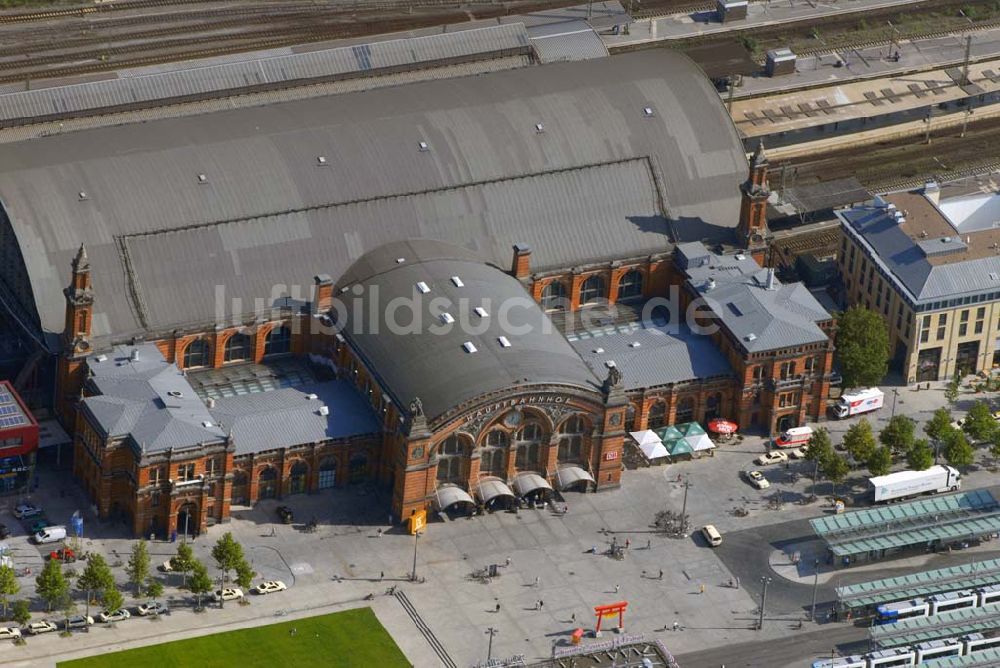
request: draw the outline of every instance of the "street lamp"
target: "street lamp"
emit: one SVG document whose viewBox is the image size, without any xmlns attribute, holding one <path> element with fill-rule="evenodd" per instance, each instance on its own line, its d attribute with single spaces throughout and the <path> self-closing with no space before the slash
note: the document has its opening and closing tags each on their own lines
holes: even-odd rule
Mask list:
<svg viewBox="0 0 1000 668">
<path fill-rule="evenodd" d="M 420 537 L 423 533 L 418 531 L 414 533 L 414 545 L 413 562 L 411 576 L 411 580 L 415 582 L 417 579 L 417 552 L 418 542 Z"/>
<path fill-rule="evenodd" d="M 494 627 L 488 627 L 486 632 L 489 636 L 487 663 L 491 662 L 492 650 L 492 644 L 494 636 L 498 633 L 498 629 Z"/>
<path fill-rule="evenodd" d="M 688 495 L 688 489 L 690 488 L 689 475 L 685 473 L 684 492 L 682 507 L 682 511 L 680 520 L 681 524 L 680 531 L 683 537 L 687 538 L 688 523 L 686 513 L 686 507 Z"/>
<path fill-rule="evenodd" d="M 818 580 L 820 560 L 817 557 L 814 561 L 814 585 L 812 597 L 812 602 L 810 616 L 810 621 L 815 621 L 816 617 L 815 614 L 816 610 L 818 587 Z"/>
<path fill-rule="evenodd" d="M 760 579 L 763 585 L 763 589 L 761 602 L 759 610 L 759 614 L 757 626 L 758 631 L 762 630 L 765 611 L 767 588 L 769 583 L 772 581 L 770 577 L 762 576 Z"/>
</svg>

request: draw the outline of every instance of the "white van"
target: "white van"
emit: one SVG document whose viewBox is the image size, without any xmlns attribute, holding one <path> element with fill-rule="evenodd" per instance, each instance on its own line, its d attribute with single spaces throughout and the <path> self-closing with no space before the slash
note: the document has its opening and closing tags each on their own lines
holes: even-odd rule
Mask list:
<svg viewBox="0 0 1000 668">
<path fill-rule="evenodd" d="M 701 530 L 702 533 L 706 541 L 711 547 L 716 547 L 722 544 L 722 537 L 721 535 L 714 525 L 705 525 Z"/>
<path fill-rule="evenodd" d="M 42 544 L 58 542 L 64 540 L 67 536 L 67 532 L 65 526 L 50 526 L 36 533 L 33 537 L 35 543 Z"/>
</svg>

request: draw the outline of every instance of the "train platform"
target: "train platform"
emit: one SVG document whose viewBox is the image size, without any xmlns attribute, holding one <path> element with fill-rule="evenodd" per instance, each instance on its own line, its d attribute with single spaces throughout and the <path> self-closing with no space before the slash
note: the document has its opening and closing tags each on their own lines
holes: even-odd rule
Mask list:
<svg viewBox="0 0 1000 668">
<path fill-rule="evenodd" d="M 765 0 L 765 2 L 754 2 L 749 5 L 747 18 L 722 24 L 716 19 L 714 11 L 703 11 L 637 21 L 630 24 L 628 35 L 621 31 L 617 34 L 603 33 L 601 37 L 607 47 L 611 51 L 659 41 L 690 38 L 814 18 L 822 18 L 880 8 L 912 4 L 921 0 L 828 0 L 824 2 L 815 0 Z"/>
<path fill-rule="evenodd" d="M 864 48 L 850 49 L 799 57 L 793 74 L 775 77 L 760 76 L 744 78 L 742 84 L 735 89 L 733 96 L 737 99 L 863 79 L 895 76 L 958 64 L 964 61 L 967 34 L 973 37 L 969 58 L 974 62 L 1000 58 L 1000 27 L 966 33 L 956 33 L 924 39 L 901 42 L 897 47 L 886 44 Z"/>
</svg>

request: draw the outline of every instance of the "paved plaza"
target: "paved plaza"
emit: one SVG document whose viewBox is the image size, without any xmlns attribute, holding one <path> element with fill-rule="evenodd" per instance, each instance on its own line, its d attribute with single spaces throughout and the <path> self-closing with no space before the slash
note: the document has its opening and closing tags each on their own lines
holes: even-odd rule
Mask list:
<svg viewBox="0 0 1000 668">
<path fill-rule="evenodd" d="M 798 504 L 811 491 L 811 462 L 766 468 L 771 490 L 753 490 L 737 477 L 764 448 L 762 437 L 746 437 L 742 442 L 721 446 L 713 458 L 627 471 L 622 489 L 594 494 L 566 494 L 567 514 L 535 509 L 452 520 L 433 519 L 416 547 L 417 583 L 407 581 L 413 566 L 415 538 L 388 526 L 387 499 L 375 488 L 358 486 L 234 509 L 232 522 L 214 527 L 194 541 L 196 555 L 210 565 L 210 546 L 225 530 L 242 542 L 261 578 L 285 579 L 290 591 L 199 614 L 192 612 L 176 575 L 165 576 L 172 613 L 159 621 L 137 619 L 65 638 L 54 635 L 29 638 L 26 646 L 5 648 L 0 664 L 50 666 L 55 660 L 370 604 L 414 665 L 431 666 L 441 663 L 400 602 L 384 591 L 397 584 L 457 665 L 466 667 L 486 658 L 487 628 L 496 627 L 493 656 L 524 655 L 528 661 L 546 658 L 578 627 L 593 629 L 593 606 L 627 600 L 626 631 L 661 639 L 686 668 L 716 665 L 766 665 L 753 654 L 767 647 L 769 666 L 784 655 L 792 667 L 828 653 L 831 640 L 846 647 L 865 638 L 865 630 L 825 620 L 834 585 L 879 577 L 902 569 L 936 568 L 993 553 L 993 544 L 952 555 L 929 555 L 822 573 L 818 592 L 820 625 L 805 621 L 813 591 L 811 566 L 789 564 L 794 551 L 806 557 L 818 548 L 806 519 L 828 512 L 829 483 L 821 483 L 817 502 Z M 57 520 L 81 509 L 87 521 L 82 549 L 105 553 L 124 586 L 124 563 L 131 546 L 122 526 L 94 522 L 78 488 L 64 473 L 43 472 L 40 490 L 34 498 Z M 651 529 L 658 510 L 681 511 L 685 492 L 678 475 L 689 477 L 687 509 L 694 527 L 713 522 L 725 536 L 721 547 L 709 548 L 697 532 L 686 538 L 669 538 Z M 922 422 L 944 401 L 940 389 L 915 391 L 901 387 L 895 409 Z M 22 533 L 9 539 L 18 568 L 31 567 L 32 577 L 21 578 L 23 594 L 33 594 L 33 577 L 42 566 L 41 552 Z M 755 631 L 762 576 L 771 577 L 763 631 Z M 177 545 L 155 540 L 150 546 L 154 565 L 173 555 Z M 983 467 L 967 474 L 965 489 L 992 485 L 989 471 Z M 274 524 L 280 502 L 294 508 L 296 523 Z M 887 406 L 872 419 L 877 431 L 892 412 L 892 390 L 887 391 Z M 499 575 L 487 581 L 470 576 L 491 564 L 499 564 Z M 838 442 L 851 421 L 826 423 Z M 613 544 L 628 544 L 621 561 L 603 553 Z M 317 533 L 306 533 L 302 524 L 315 516 L 321 525 Z M 786 500 L 780 509 L 770 509 L 768 501 L 776 491 Z M 863 471 L 854 476 L 853 491 L 863 490 Z M 0 521 L 19 529 L 8 509 Z M 967 408 L 975 396 L 964 393 L 958 408 Z M 47 617 L 36 609 L 35 620 Z"/>
</svg>

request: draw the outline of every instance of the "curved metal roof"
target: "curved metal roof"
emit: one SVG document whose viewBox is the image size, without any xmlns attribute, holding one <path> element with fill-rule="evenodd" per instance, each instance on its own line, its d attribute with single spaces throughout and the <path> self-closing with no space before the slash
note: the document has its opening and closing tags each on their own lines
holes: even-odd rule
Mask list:
<svg viewBox="0 0 1000 668">
<path fill-rule="evenodd" d="M 596 484 L 596 482 L 590 473 L 578 466 L 567 466 L 557 470 L 556 475 L 557 486 L 560 490 L 564 490 L 585 480 L 589 484 Z"/>
<path fill-rule="evenodd" d="M 494 267 L 475 260 L 469 251 L 439 242 L 418 240 L 390 244 L 365 256 L 344 275 L 342 302 L 340 330 L 381 382 L 382 386 L 404 410 L 415 397 L 420 397 L 426 417 L 430 420 L 451 409 L 488 393 L 519 386 L 562 386 L 598 393 L 602 384 L 516 279 Z M 487 316 L 476 315 L 475 308 L 484 308 Z"/>
<path fill-rule="evenodd" d="M 446 484 L 441 486 L 437 489 L 435 494 L 436 504 L 440 510 L 444 510 L 458 503 L 466 503 L 474 505 L 474 499 L 462 488 L 452 484 Z"/>
<path fill-rule="evenodd" d="M 539 489 L 546 490 L 552 490 L 552 486 L 539 474 L 531 472 L 522 472 L 517 475 L 513 481 L 513 487 L 519 496 L 525 496 Z"/>
<path fill-rule="evenodd" d="M 499 478 L 493 477 L 487 477 L 479 480 L 477 485 L 476 494 L 479 497 L 483 504 L 487 504 L 494 499 L 503 496 L 514 498 L 515 496 L 511 489 Z"/>
<path fill-rule="evenodd" d="M 500 266 L 509 266 L 513 242 L 532 246 L 532 269 L 559 268 L 663 252 L 676 240 L 729 237 L 739 217 L 738 186 L 748 169 L 742 145 L 716 91 L 695 65 L 681 53 L 660 49 L 588 61 L 550 65 L 112 127 L 91 129 L 0 145 L 0 201 L 15 233 L 43 331 L 54 349 L 64 322 L 63 287 L 68 284 L 72 255 L 85 242 L 92 262 L 95 293 L 95 337 L 113 335 L 116 340 L 216 322 L 216 304 L 239 298 L 246 313 L 257 298 L 269 301 L 274 285 L 301 286 L 301 299 L 307 299 L 314 274 L 338 275 L 365 252 L 384 243 L 409 238 L 441 238 L 471 249 Z"/>
</svg>

